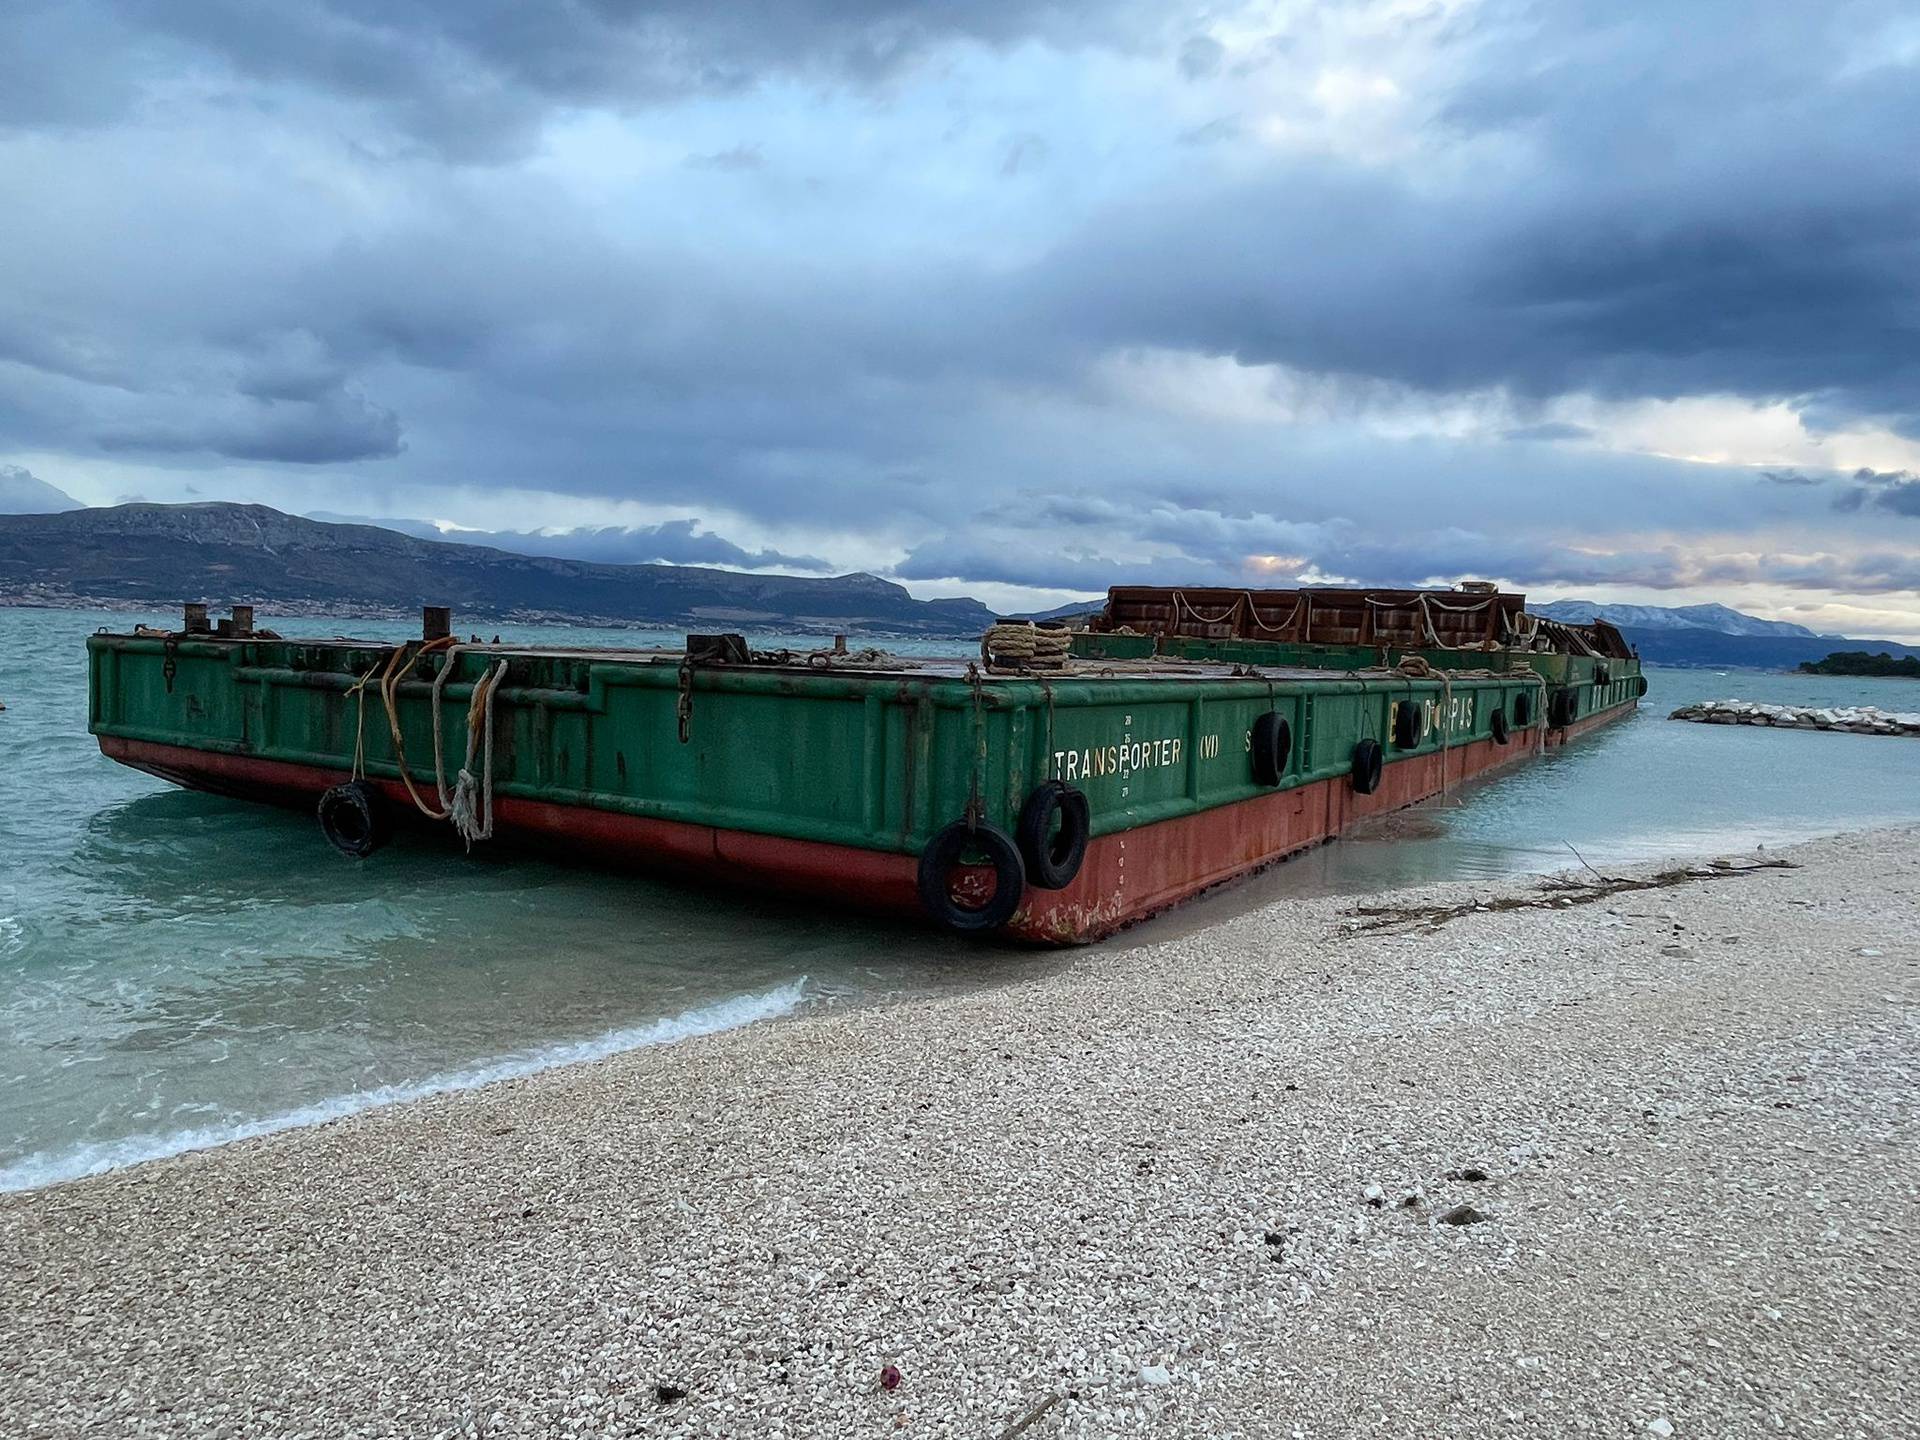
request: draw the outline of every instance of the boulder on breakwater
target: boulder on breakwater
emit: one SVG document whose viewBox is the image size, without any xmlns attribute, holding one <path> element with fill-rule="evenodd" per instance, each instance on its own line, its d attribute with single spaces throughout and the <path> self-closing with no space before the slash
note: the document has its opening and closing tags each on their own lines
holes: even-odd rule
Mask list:
<svg viewBox="0 0 1920 1440">
<path fill-rule="evenodd" d="M 1808 707 L 1733 700 L 1711 700 L 1681 707 L 1671 712 L 1669 719 L 1711 724 L 1764 726 L 1816 730 L 1831 730 L 1862 734 L 1920 736 L 1920 712 L 1887 712 L 1872 706 L 1852 707 Z"/>
</svg>

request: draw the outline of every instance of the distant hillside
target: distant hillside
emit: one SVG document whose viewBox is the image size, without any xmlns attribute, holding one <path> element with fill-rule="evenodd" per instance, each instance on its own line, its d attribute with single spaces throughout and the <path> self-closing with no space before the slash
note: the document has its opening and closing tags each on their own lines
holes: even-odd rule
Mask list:
<svg viewBox="0 0 1920 1440">
<path fill-rule="evenodd" d="M 1581 623 L 1598 617 L 1621 628 L 1639 631 L 1682 629 L 1700 629 L 1733 636 L 1815 637 L 1816 631 L 1790 622 L 1763 620 L 1718 604 L 1702 604 L 1678 607 L 1668 607 L 1594 602 L 1575 599 L 1529 605 L 1531 611 L 1562 622 Z"/>
<path fill-rule="evenodd" d="M 137 602 L 167 609 L 185 600 L 256 603 L 266 624 L 273 613 L 359 615 L 408 612 L 423 604 L 450 604 L 458 617 L 580 620 L 713 629 L 786 629 L 936 636 L 974 636 L 992 622 L 993 612 L 972 599 L 917 601 L 901 586 L 864 573 L 822 578 L 751 574 L 694 566 L 605 564 L 524 555 L 486 547 L 420 539 L 373 526 L 331 524 L 290 516 L 265 506 L 212 503 L 184 505 L 135 504 L 41 515 L 0 515 L 0 603 Z"/>
<path fill-rule="evenodd" d="M 1692 628 L 1644 629 L 1622 626 L 1622 633 L 1649 663 L 1702 668 L 1730 668 L 1791 669 L 1808 660 L 1818 660 L 1838 649 L 1870 648 L 1899 655 L 1920 654 L 1920 649 L 1884 640 L 1821 636 L 1742 636 Z"/>
<path fill-rule="evenodd" d="M 1039 612 L 1024 612 L 1011 618 L 1044 621 L 1070 619 L 1102 612 L 1106 601 L 1102 600 L 1075 602 Z"/>
<path fill-rule="evenodd" d="M 1600 617 L 1618 626 L 1643 659 L 1655 664 L 1708 668 L 1792 668 L 1842 648 L 1867 647 L 1899 656 L 1920 653 L 1919 649 L 1884 640 L 1866 640 L 1820 634 L 1798 624 L 1760 619 L 1718 604 L 1660 607 L 1568 600 L 1529 605 L 1530 610 L 1564 622 L 1577 623 Z"/>
<path fill-rule="evenodd" d="M 0 514 L 33 514 L 59 512 L 80 508 L 80 503 L 57 488 L 39 479 L 23 467 L 0 464 Z"/>
</svg>

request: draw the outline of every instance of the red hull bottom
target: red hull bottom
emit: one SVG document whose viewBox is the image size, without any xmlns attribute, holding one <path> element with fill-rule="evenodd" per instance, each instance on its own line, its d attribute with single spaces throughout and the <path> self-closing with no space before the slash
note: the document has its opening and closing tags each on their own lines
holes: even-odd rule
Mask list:
<svg viewBox="0 0 1920 1440">
<path fill-rule="evenodd" d="M 1376 793 L 1359 795 L 1344 776 L 1097 838 L 1073 884 L 1060 891 L 1030 890 L 1003 934 L 1045 944 L 1085 943 L 1333 837 L 1357 820 L 1403 808 L 1439 793 L 1452 786 L 1631 713 L 1630 704 L 1549 733 L 1529 732 L 1503 747 L 1487 740 L 1388 764 Z M 500 796 L 494 805 L 497 836 L 601 864 L 664 871 L 890 913 L 918 916 L 917 857 Z M 349 776 L 344 772 L 102 735 L 100 747 L 108 757 L 184 787 L 249 800 L 304 806 Z M 375 781 L 402 814 L 413 807 L 399 782 Z"/>
</svg>

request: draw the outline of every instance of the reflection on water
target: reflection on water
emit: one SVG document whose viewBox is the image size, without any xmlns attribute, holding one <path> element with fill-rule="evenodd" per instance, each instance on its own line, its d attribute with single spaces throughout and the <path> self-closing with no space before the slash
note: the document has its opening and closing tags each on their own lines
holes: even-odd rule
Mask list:
<svg viewBox="0 0 1920 1440">
<path fill-rule="evenodd" d="M 0 1186 L 36 1183 L 128 1156 L 245 1132 L 270 1117 L 323 1118 L 368 1102 L 775 1013 L 799 1002 L 822 1005 L 992 983 L 1070 961 L 1038 951 L 997 951 L 921 928 L 725 889 L 563 868 L 499 851 L 465 856 L 446 834 L 405 834 L 367 863 L 336 857 L 307 814 L 189 794 L 104 760 L 85 730 L 84 634 L 106 619 L 123 629 L 135 618 L 0 609 L 6 712 L 0 715 Z M 1920 709 L 1920 683 L 1658 672 L 1649 711 L 1509 774 L 1468 786 L 1132 932 L 1114 944 L 1139 944 L 1288 896 L 1567 866 L 1572 843 L 1592 863 L 1766 844 L 1857 825 L 1920 817 L 1920 743 L 1890 739 L 1672 724 L 1658 718 L 1679 702 L 1716 696 Z M 556 637 L 590 643 L 658 643 L 673 637 L 587 632 Z M 397 638 L 408 626 L 366 627 Z"/>
</svg>

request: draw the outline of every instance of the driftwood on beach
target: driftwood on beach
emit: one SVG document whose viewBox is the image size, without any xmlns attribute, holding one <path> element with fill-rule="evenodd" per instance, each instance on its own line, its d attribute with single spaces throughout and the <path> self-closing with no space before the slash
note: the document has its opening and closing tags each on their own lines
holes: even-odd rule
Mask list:
<svg viewBox="0 0 1920 1440">
<path fill-rule="evenodd" d="M 1862 734 L 1920 736 L 1920 712 L 1888 712 L 1873 706 L 1849 707 L 1809 707 L 1734 700 L 1712 700 L 1680 707 L 1671 712 L 1669 719 L 1711 724 L 1765 726 L 1814 730 L 1834 730 Z"/>
</svg>

